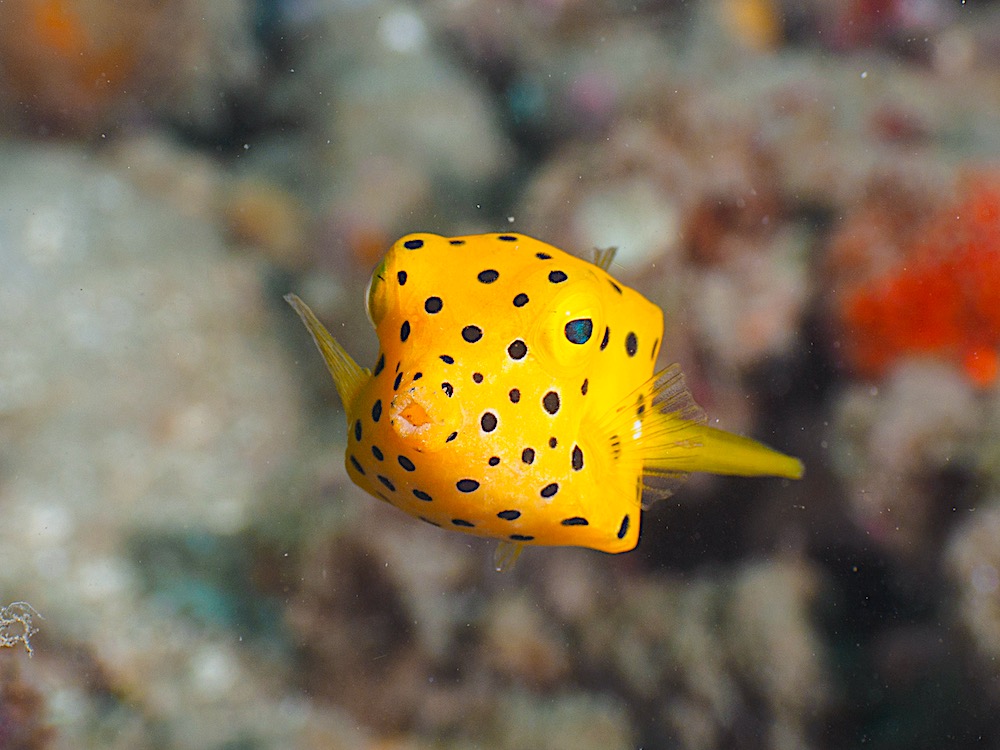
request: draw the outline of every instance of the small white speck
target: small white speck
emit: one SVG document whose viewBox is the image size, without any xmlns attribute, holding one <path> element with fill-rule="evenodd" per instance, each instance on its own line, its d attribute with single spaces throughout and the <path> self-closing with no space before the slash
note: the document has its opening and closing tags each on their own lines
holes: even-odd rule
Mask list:
<svg viewBox="0 0 1000 750">
<path fill-rule="evenodd" d="M 862 79 L 866 79 L 868 75 L 868 71 L 861 71 L 863 72 L 859 75 Z"/>
<path fill-rule="evenodd" d="M 515 219 L 516 218 L 512 216 L 508 216 L 507 219 L 508 223 L 514 223 Z"/>
<path fill-rule="evenodd" d="M 246 151 L 250 149 L 250 145 L 246 143 L 244 144 L 243 145 L 243 149 Z"/>
</svg>

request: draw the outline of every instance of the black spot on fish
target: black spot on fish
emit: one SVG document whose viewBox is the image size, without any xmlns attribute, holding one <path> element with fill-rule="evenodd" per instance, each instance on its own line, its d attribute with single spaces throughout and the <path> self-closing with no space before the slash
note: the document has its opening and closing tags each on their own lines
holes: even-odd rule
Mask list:
<svg viewBox="0 0 1000 750">
<path fill-rule="evenodd" d="M 403 372 L 399 372 L 394 380 L 393 389 L 394 391 L 398 390 L 400 384 L 403 376 Z"/>
<path fill-rule="evenodd" d="M 423 373 L 419 371 L 415 373 L 413 377 L 413 381 L 417 381 L 423 377 Z"/>
<path fill-rule="evenodd" d="M 360 474 L 364 475 L 366 473 L 360 463 L 354 455 L 350 455 L 349 460 L 352 465 Z"/>
<path fill-rule="evenodd" d="M 447 437 L 445 442 L 450 442 L 456 439 L 458 434 L 456 430 L 455 432 L 453 432 Z"/>
<path fill-rule="evenodd" d="M 484 432 L 490 433 L 496 429 L 498 422 L 496 415 L 494 413 L 487 411 L 481 416 L 481 426 Z"/>
<path fill-rule="evenodd" d="M 430 502 L 433 498 L 427 493 L 419 489 L 415 489 L 411 491 L 415 497 L 422 501 L 426 502 Z"/>
<path fill-rule="evenodd" d="M 522 292 L 516 295 L 513 300 L 513 305 L 520 308 L 524 306 L 528 303 L 529 299 L 528 295 Z"/>
<path fill-rule="evenodd" d="M 471 343 L 477 342 L 481 339 L 483 334 L 482 329 L 474 325 L 467 325 L 462 330 L 462 336 L 465 341 Z"/>
<path fill-rule="evenodd" d="M 443 307 L 443 303 L 440 297 L 432 296 L 425 300 L 424 307 L 425 311 L 430 314 L 435 314 L 441 311 Z"/>
<path fill-rule="evenodd" d="M 588 392 L 589 388 L 589 379 L 585 378 L 581 386 L 581 394 L 585 396 Z"/>
<path fill-rule="evenodd" d="M 561 521 L 561 525 L 566 526 L 584 526 L 589 525 L 588 519 L 578 516 L 567 518 Z"/>
<path fill-rule="evenodd" d="M 439 358 L 443 361 L 448 364 L 454 364 L 454 358 L 448 355 L 440 355 Z"/>
<path fill-rule="evenodd" d="M 362 429 L 360 420 L 356 420 L 354 427 L 354 436 L 356 441 L 360 441 L 362 436 Z"/>
<path fill-rule="evenodd" d="M 556 436 L 555 438 L 554 436 L 549 438 L 548 444 L 550 448 L 554 448 L 557 447 L 558 442 Z"/>
<path fill-rule="evenodd" d="M 494 269 L 489 269 L 481 272 L 477 275 L 477 280 L 484 284 L 490 284 L 496 281 L 499 277 L 499 272 Z"/>
<path fill-rule="evenodd" d="M 571 455 L 572 468 L 577 471 L 582 470 L 584 463 L 584 459 L 582 450 L 577 444 L 573 449 Z"/>
<path fill-rule="evenodd" d="M 377 475 L 377 479 L 387 488 L 391 491 L 395 492 L 396 488 L 392 482 L 387 478 L 382 475 Z"/>
<path fill-rule="evenodd" d="M 498 513 L 497 514 L 498 517 L 503 520 L 511 521 L 515 520 L 521 516 L 521 512 L 516 510 L 505 510 Z"/>
<path fill-rule="evenodd" d="M 540 495 L 544 498 L 549 498 L 555 495 L 558 491 L 559 487 L 558 483 L 553 482 L 547 485 L 540 491 Z"/>
<path fill-rule="evenodd" d="M 609 282 L 614 289 L 618 294 L 623 294 L 623 292 L 620 286 L 613 280 L 609 279 Z"/>
<path fill-rule="evenodd" d="M 405 242 L 404 245 L 405 249 L 413 250 L 421 248 L 424 244 L 423 240 L 417 239 L 413 239 Z"/>
<path fill-rule="evenodd" d="M 379 461 L 384 461 L 384 455 L 380 448 L 374 445 L 371 447 L 371 451 L 374 457 Z"/>
<path fill-rule="evenodd" d="M 606 327 L 602 341 L 600 347 L 601 351 L 605 350 L 609 343 L 610 331 L 609 327 Z"/>
<path fill-rule="evenodd" d="M 543 406 L 546 412 L 554 416 L 559 410 L 560 406 L 560 399 L 558 394 L 554 391 L 549 391 L 543 398 Z"/>
<path fill-rule="evenodd" d="M 450 246 L 451 245 L 457 246 L 465 244 L 465 241 L 460 239 L 453 239 L 449 240 L 449 242 Z"/>
<path fill-rule="evenodd" d="M 473 381 L 478 384 L 483 382 L 484 377 L 480 372 L 475 372 L 472 376 Z"/>
<path fill-rule="evenodd" d="M 518 237 L 511 235 L 499 235 L 497 239 L 503 241 L 509 242 L 513 242 L 517 241 Z"/>
<path fill-rule="evenodd" d="M 405 285 L 408 277 L 407 272 L 402 270 L 397 273 L 397 279 L 400 286 Z"/>
<path fill-rule="evenodd" d="M 655 360 L 656 359 L 659 342 L 659 339 L 655 339 L 651 351 L 651 358 Z"/>
<path fill-rule="evenodd" d="M 445 392 L 448 397 L 452 397 L 454 392 L 453 386 L 448 382 L 443 382 L 441 385 L 442 390 Z"/>
<path fill-rule="evenodd" d="M 464 519 L 456 518 L 451 521 L 453 525 L 466 528 L 473 528 L 476 524 Z"/>
<path fill-rule="evenodd" d="M 534 537 L 530 535 L 515 534 L 511 534 L 508 538 L 513 541 L 518 541 L 525 542 L 530 541 L 534 539 Z"/>
<path fill-rule="evenodd" d="M 633 332 L 629 332 L 626 337 L 625 343 L 626 347 L 626 351 L 629 357 L 633 357 L 637 353 L 638 345 L 636 334 Z"/>
<path fill-rule="evenodd" d="M 535 456 L 535 451 L 531 447 L 526 448 L 522 451 L 521 458 L 522 462 L 529 465 L 533 463 Z"/>
<path fill-rule="evenodd" d="M 543 252 L 540 252 L 536 253 L 536 258 L 543 260 L 546 260 L 551 259 L 551 255 Z"/>
<path fill-rule="evenodd" d="M 404 321 L 401 326 L 400 333 L 400 338 L 401 342 L 406 342 L 409 337 L 411 329 L 409 321 Z"/>
<path fill-rule="evenodd" d="M 527 346 L 523 340 L 517 339 L 509 345 L 507 350 L 510 357 L 515 360 L 521 360 L 527 355 Z"/>
<path fill-rule="evenodd" d="M 629 515 L 626 514 L 623 518 L 619 531 L 617 533 L 617 538 L 622 539 L 626 536 L 629 528 L 630 520 Z"/>
<path fill-rule="evenodd" d="M 548 280 L 552 283 L 556 284 L 561 283 L 566 281 L 568 277 L 565 273 L 559 270 L 555 270 L 550 272 L 548 276 Z"/>
<path fill-rule="evenodd" d="M 377 423 L 379 421 L 382 414 L 382 404 L 381 400 L 376 400 L 372 408 L 371 415 L 373 421 Z"/>
<path fill-rule="evenodd" d="M 381 354 L 377 362 L 373 372 L 373 376 L 377 376 L 383 371 L 385 364 L 385 355 Z"/>
<path fill-rule="evenodd" d="M 480 487 L 480 483 L 475 480 L 466 478 L 459 480 L 456 484 L 457 489 L 461 492 L 466 493 L 470 493 L 476 490 Z"/>
<path fill-rule="evenodd" d="M 397 456 L 397 460 L 401 467 L 407 471 L 411 472 L 415 470 L 416 467 L 410 459 L 402 455 Z"/>
<path fill-rule="evenodd" d="M 519 403 L 521 396 L 520 389 L 514 388 L 509 391 L 508 397 L 509 395 L 509 400 L 513 403 Z"/>
<path fill-rule="evenodd" d="M 499 464 L 500 462 L 500 458 L 496 456 L 492 456 L 488 461 L 489 466 L 495 466 Z"/>
</svg>

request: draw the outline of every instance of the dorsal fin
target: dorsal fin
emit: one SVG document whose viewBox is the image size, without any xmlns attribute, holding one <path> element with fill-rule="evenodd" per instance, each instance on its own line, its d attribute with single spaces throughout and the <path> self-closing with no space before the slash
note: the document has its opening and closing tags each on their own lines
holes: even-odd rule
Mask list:
<svg viewBox="0 0 1000 750">
<path fill-rule="evenodd" d="M 333 379 L 345 411 L 349 411 L 356 397 L 371 375 L 370 371 L 359 366 L 332 336 L 303 301 L 294 294 L 287 294 L 284 298 L 293 308 L 306 326 L 322 356 Z"/>
</svg>

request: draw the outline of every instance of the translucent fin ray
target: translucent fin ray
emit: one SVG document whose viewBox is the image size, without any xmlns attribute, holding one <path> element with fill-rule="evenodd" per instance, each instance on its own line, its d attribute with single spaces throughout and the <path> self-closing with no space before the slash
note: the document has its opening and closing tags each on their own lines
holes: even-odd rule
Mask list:
<svg viewBox="0 0 1000 750">
<path fill-rule="evenodd" d="M 518 542 L 504 541 L 499 541 L 494 553 L 494 569 L 498 572 L 507 572 L 512 569 L 524 548 L 524 544 Z"/>
<path fill-rule="evenodd" d="M 598 267 L 607 272 L 608 272 L 617 252 L 617 247 L 603 248 L 605 249 L 597 248 L 594 249 L 594 264 Z"/>
</svg>

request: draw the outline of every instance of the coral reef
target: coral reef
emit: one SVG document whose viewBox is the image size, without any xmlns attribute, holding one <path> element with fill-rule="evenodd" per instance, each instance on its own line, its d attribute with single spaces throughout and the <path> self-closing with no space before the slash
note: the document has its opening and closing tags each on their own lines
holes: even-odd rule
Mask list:
<svg viewBox="0 0 1000 750">
<path fill-rule="evenodd" d="M 0 747 L 12 750 L 43 750 L 54 747 L 55 729 L 48 725 L 45 718 L 45 698 L 37 686 L 26 680 L 22 669 L 16 666 L 0 663 Z M 0 608 L 0 622 L 5 615 L 8 608 Z"/>
<path fill-rule="evenodd" d="M 0 602 L 28 601 L 0 613 L 0 747 L 197 750 L 274 747 L 399 750 L 867 747 L 876 750 L 996 746 L 1000 741 L 998 555 L 1000 468 L 1000 154 L 997 3 L 879 0 L 640 0 L 366 0 L 165 0 L 112 4 L 88 0 L 0 1 L 0 474 Z M 527 549 L 511 573 L 493 572 L 490 545 L 421 524 L 352 488 L 343 471 L 343 426 L 332 385 L 280 297 L 299 292 L 363 364 L 376 361 L 362 296 L 373 264 L 393 239 L 412 230 L 454 234 L 507 228 L 536 235 L 579 255 L 617 245 L 615 272 L 665 310 L 664 362 L 679 360 L 710 419 L 803 456 L 807 469 L 802 483 L 692 477 L 680 493 L 649 510 L 638 550 L 620 557 L 573 549 Z"/>
<path fill-rule="evenodd" d="M 233 96 L 248 89 L 260 74 L 260 59 L 251 38 L 252 28 L 249 5 L 238 0 L 222 0 L 208 6 L 188 0 L 142 1 L 115 8 L 96 0 L 24 0 L 4 5 L 0 36 L 0 127 L 44 136 L 94 138 L 136 123 L 153 111 L 206 134 L 216 128 L 227 113 L 218 106 L 220 91 Z"/>
<path fill-rule="evenodd" d="M 932 216 L 905 230 L 912 236 L 903 246 L 894 249 L 899 261 L 876 278 L 838 289 L 839 311 L 843 329 L 842 341 L 847 359 L 864 377 L 879 378 L 904 356 L 935 356 L 958 363 L 973 384 L 984 388 L 995 384 L 1000 373 L 1000 178 L 995 173 L 969 176 L 956 203 L 937 209 Z"/>
</svg>

